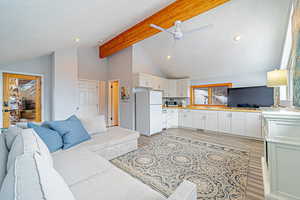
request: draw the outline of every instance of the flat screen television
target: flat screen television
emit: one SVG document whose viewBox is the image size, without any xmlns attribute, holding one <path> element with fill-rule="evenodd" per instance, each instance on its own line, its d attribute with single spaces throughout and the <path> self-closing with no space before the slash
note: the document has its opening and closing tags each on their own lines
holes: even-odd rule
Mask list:
<svg viewBox="0 0 300 200">
<path fill-rule="evenodd" d="M 253 108 L 264 107 L 269 107 L 273 105 L 274 103 L 273 95 L 274 91 L 273 88 L 271 88 L 264 86 L 258 86 L 256 87 L 233 88 L 229 88 L 228 91 L 228 106 L 231 107 L 249 107 Z"/>
</svg>

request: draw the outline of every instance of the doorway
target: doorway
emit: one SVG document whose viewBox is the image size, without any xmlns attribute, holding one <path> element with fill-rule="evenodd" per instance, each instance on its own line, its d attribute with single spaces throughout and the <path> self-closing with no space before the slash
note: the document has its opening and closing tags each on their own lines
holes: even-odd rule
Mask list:
<svg viewBox="0 0 300 200">
<path fill-rule="evenodd" d="M 109 81 L 109 91 L 108 108 L 108 122 L 109 126 L 119 126 L 119 81 L 117 80 L 112 80 L 114 81 Z"/>
<path fill-rule="evenodd" d="M 41 76 L 35 76 L 19 74 L 7 73 L 3 73 L 3 128 L 7 128 L 14 125 L 19 122 L 40 122 L 42 114 L 41 111 Z"/>
</svg>

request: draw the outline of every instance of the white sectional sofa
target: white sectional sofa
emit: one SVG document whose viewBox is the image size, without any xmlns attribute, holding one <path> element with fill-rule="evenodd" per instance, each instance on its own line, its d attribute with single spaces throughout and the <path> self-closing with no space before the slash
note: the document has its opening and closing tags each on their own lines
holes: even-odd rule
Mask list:
<svg viewBox="0 0 300 200">
<path fill-rule="evenodd" d="M 93 135 L 92 139 L 67 150 L 63 150 L 50 154 L 46 146 L 33 129 L 25 129 L 21 131 L 7 152 L 0 152 L 0 157 L 2 161 L 9 160 L 10 164 L 6 164 L 7 169 L 0 193 L 0 199 L 7 200 L 85 200 L 168 200 L 197 200 L 197 195 L 196 186 L 192 183 L 185 181 L 178 187 L 174 194 L 167 198 L 143 183 L 111 164 L 108 160 L 133 150 L 137 149 L 137 139 L 140 135 L 133 131 L 116 127 L 108 129 L 106 133 Z M 4 159 L 6 155 L 9 159 Z M 3 143 L 0 142 L 0 148 Z M 3 141 L 4 137 L 0 137 Z"/>
</svg>

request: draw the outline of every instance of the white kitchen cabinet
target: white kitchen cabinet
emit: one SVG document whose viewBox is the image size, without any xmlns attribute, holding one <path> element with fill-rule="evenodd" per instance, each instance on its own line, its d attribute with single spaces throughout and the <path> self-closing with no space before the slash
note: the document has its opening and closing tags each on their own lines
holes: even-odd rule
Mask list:
<svg viewBox="0 0 300 200">
<path fill-rule="evenodd" d="M 243 135 L 241 136 L 245 135 L 246 129 L 246 117 L 247 113 L 243 112 L 232 112 L 232 120 L 231 124 L 232 126 L 231 133 L 234 134 L 239 135 Z"/>
<path fill-rule="evenodd" d="M 261 113 L 246 113 L 246 127 L 245 136 L 258 138 L 262 138 L 262 128 Z"/>
<path fill-rule="evenodd" d="M 190 97 L 190 80 L 188 79 L 178 79 L 180 80 L 176 80 L 176 96 L 179 97 Z"/>
<path fill-rule="evenodd" d="M 203 129 L 204 131 L 205 127 L 206 117 L 206 113 L 205 111 L 197 110 L 192 110 L 192 128 L 199 129 Z"/>
<path fill-rule="evenodd" d="M 207 111 L 206 114 L 206 120 L 205 124 L 206 130 L 213 131 L 218 131 L 218 112 L 214 111 Z"/>
<path fill-rule="evenodd" d="M 264 184 L 265 199 L 272 200 L 300 200 L 300 192 L 299 188 L 300 184 L 300 175 L 299 171 L 300 167 L 300 161 L 299 157 L 300 153 L 300 114 L 296 111 L 281 110 L 268 108 L 264 110 L 262 114 L 263 118 L 265 141 L 264 150 L 265 154 L 262 160 Z M 249 115 L 248 118 L 254 120 L 259 117 L 256 115 Z"/>
<path fill-rule="evenodd" d="M 164 82 L 163 81 L 164 79 L 159 77 L 153 76 L 152 77 L 152 89 L 154 90 L 158 90 L 162 91 L 163 90 L 163 86 Z"/>
<path fill-rule="evenodd" d="M 153 79 L 151 75 L 146 74 L 142 73 L 137 73 L 139 74 L 135 74 L 133 77 L 134 86 L 136 87 L 140 87 L 151 88 L 153 87 L 152 82 L 153 82 L 152 78 Z"/>
<path fill-rule="evenodd" d="M 241 136 L 245 136 L 253 138 L 262 139 L 262 131 L 261 113 L 257 112 L 241 112 L 204 110 L 176 109 L 167 109 L 169 110 L 178 111 L 176 114 L 177 118 L 168 113 L 167 119 L 168 123 L 167 128 L 182 127 L 187 128 L 200 129 L 210 131 L 233 134 Z M 173 123 L 171 119 L 174 119 Z"/>
<path fill-rule="evenodd" d="M 180 110 L 179 115 L 180 127 L 193 128 L 193 118 L 192 111 L 187 109 L 182 109 L 184 110 Z"/>
<path fill-rule="evenodd" d="M 162 78 L 161 83 L 162 85 L 163 97 L 168 97 L 169 96 L 168 85 L 168 79 L 166 79 Z"/>
<path fill-rule="evenodd" d="M 229 133 L 231 132 L 232 128 L 232 114 L 231 112 L 221 111 L 219 112 L 218 113 L 218 129 L 220 132 Z"/>
<path fill-rule="evenodd" d="M 134 87 L 139 88 L 150 88 L 154 90 L 158 90 L 163 91 L 163 97 L 189 97 L 190 95 L 190 80 L 188 79 L 167 79 L 160 77 L 144 73 L 138 73 L 133 75 L 133 79 Z"/>
<path fill-rule="evenodd" d="M 168 97 L 177 97 L 177 80 L 173 79 L 169 79 L 168 82 Z"/>
<path fill-rule="evenodd" d="M 178 119 L 179 121 L 178 111 L 177 109 L 167 109 L 167 128 L 178 128 Z"/>
<path fill-rule="evenodd" d="M 167 109 L 163 109 L 162 114 L 162 127 L 163 129 L 167 129 L 168 128 L 167 125 L 167 120 L 168 122 L 167 118 L 168 119 Z"/>
</svg>

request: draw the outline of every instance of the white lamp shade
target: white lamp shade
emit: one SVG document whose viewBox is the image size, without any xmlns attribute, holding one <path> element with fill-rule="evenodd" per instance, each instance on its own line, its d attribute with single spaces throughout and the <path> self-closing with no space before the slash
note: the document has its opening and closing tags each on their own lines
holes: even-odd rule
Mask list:
<svg viewBox="0 0 300 200">
<path fill-rule="evenodd" d="M 275 87 L 286 86 L 288 83 L 288 74 L 287 70 L 275 70 L 267 73 L 267 86 L 270 87 Z"/>
</svg>

